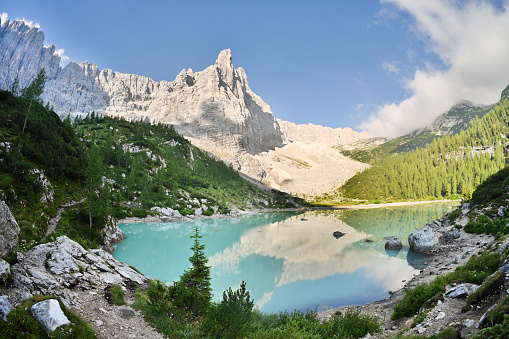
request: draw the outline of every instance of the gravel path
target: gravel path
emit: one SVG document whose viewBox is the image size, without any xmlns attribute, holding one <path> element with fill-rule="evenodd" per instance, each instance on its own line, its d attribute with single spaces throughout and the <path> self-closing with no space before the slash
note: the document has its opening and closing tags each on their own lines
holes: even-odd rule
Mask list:
<svg viewBox="0 0 509 339">
<path fill-rule="evenodd" d="M 159 333 L 145 321 L 140 311 L 135 310 L 129 306 L 134 302 L 133 292 L 127 289 L 125 300 L 127 305 L 117 306 L 109 303 L 106 299 L 103 293 L 95 291 L 79 291 L 78 295 L 82 302 L 79 306 L 73 308 L 72 311 L 90 324 L 94 330 L 98 338 L 164 338 L 166 337 Z"/>
</svg>

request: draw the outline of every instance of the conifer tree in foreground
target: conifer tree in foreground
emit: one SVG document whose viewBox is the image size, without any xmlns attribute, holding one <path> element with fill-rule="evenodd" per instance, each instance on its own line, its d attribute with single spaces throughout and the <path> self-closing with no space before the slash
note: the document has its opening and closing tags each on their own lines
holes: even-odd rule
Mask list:
<svg viewBox="0 0 509 339">
<path fill-rule="evenodd" d="M 193 316 L 199 316 L 204 315 L 210 306 L 212 298 L 212 293 L 210 271 L 210 266 L 207 266 L 208 259 L 204 253 L 205 245 L 200 244 L 199 239 L 203 237 L 199 234 L 198 228 L 195 228 L 195 233 L 189 237 L 194 238 L 194 243 L 191 249 L 194 253 L 189 259 L 192 266 L 182 274 L 179 281 L 174 283 L 170 290 L 170 296 L 174 303 L 178 308 L 187 310 Z"/>
</svg>

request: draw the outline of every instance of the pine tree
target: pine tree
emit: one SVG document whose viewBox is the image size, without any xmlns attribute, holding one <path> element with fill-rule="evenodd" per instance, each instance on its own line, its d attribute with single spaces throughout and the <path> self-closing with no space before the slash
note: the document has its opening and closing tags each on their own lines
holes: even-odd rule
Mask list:
<svg viewBox="0 0 509 339">
<path fill-rule="evenodd" d="M 102 182 L 102 162 L 99 153 L 98 147 L 94 143 L 89 150 L 89 159 L 87 168 L 85 173 L 87 186 L 88 190 L 87 200 L 89 208 L 89 227 L 92 228 L 92 219 L 101 215 L 101 204 L 99 198 L 99 196 L 97 192 L 101 186 Z"/>
<path fill-rule="evenodd" d="M 44 68 L 39 71 L 39 72 L 36 77 L 32 81 L 28 87 L 21 89 L 22 97 L 31 100 L 35 100 L 39 102 L 41 101 L 41 97 L 43 93 L 46 80 L 46 73 Z"/>
<path fill-rule="evenodd" d="M 195 228 L 195 232 L 190 237 L 195 240 L 192 248 L 193 254 L 189 259 L 192 266 L 184 272 L 179 281 L 174 283 L 169 292 L 174 305 L 183 310 L 189 312 L 187 316 L 200 316 L 205 314 L 209 308 L 211 303 L 212 297 L 210 270 L 210 266 L 207 266 L 208 259 L 204 253 L 205 245 L 200 244 L 200 237 L 198 228 Z"/>
</svg>

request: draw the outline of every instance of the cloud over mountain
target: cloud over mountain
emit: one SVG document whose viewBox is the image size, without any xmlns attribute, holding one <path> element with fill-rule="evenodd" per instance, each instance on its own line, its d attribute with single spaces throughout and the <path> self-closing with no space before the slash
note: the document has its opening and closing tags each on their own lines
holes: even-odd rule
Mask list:
<svg viewBox="0 0 509 339">
<path fill-rule="evenodd" d="M 394 10 L 408 13 L 413 19 L 411 30 L 425 43 L 427 49 L 438 57 L 441 64 L 428 63 L 414 72 L 412 77 L 403 80 L 409 95 L 407 99 L 378 107 L 377 111 L 367 121 L 363 121 L 359 127 L 367 130 L 374 134 L 386 136 L 398 136 L 430 123 L 439 115 L 461 100 L 466 99 L 479 104 L 488 104 L 496 102 L 502 89 L 509 83 L 509 3 L 505 1 L 497 6 L 492 1 L 484 0 L 473 1 L 437 0 L 418 1 L 410 0 L 382 0 L 383 4 Z"/>
</svg>

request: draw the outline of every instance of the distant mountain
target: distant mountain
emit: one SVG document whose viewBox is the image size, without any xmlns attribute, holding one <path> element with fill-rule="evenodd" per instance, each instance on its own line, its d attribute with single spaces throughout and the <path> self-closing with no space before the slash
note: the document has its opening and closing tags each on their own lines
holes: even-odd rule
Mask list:
<svg viewBox="0 0 509 339">
<path fill-rule="evenodd" d="M 476 117 L 481 118 L 485 115 L 492 109 L 494 105 L 476 105 L 466 100 L 464 100 L 454 106 L 449 110 L 440 115 L 429 125 L 402 136 L 389 140 L 384 140 L 379 138 L 365 139 L 359 142 L 353 144 L 353 147 L 342 148 L 342 153 L 350 158 L 367 163 L 373 163 L 389 156 L 414 150 L 417 148 L 422 148 L 431 143 L 437 137 L 456 134 L 468 128 L 471 121 Z M 509 86 L 502 91 L 501 100 L 505 98 L 509 97 Z"/>
<path fill-rule="evenodd" d="M 269 150 L 274 153 L 295 141 L 307 143 L 325 142 L 329 147 L 336 142 L 341 144 L 367 137 L 350 129 L 334 129 L 313 125 L 297 125 L 276 120 L 269 106 L 250 89 L 245 71 L 241 68 L 234 69 L 230 49 L 221 51 L 215 63 L 202 71 L 182 70 L 172 82 L 165 81 L 157 82 L 147 77 L 117 72 L 107 69 L 101 70 L 94 64 L 86 61 L 79 64 L 72 61 L 62 68 L 54 45 L 45 48 L 43 32 L 20 21 L 7 21 L 0 24 L 0 88 L 10 89 L 15 78 L 19 79 L 21 88 L 27 86 L 41 68 L 46 68 L 47 80 L 42 100 L 50 104 L 60 116 L 87 114 L 92 112 L 144 122 L 170 124 L 179 132 L 198 146 L 210 152 L 243 173 L 276 188 L 282 188 L 278 178 L 270 177 L 279 162 L 266 161 Z M 331 155 L 338 170 L 346 163 L 349 167 L 353 162 L 335 151 Z M 346 179 L 342 173 L 339 181 L 330 176 L 332 184 Z M 300 174 L 291 178 L 292 182 L 301 181 Z M 301 168 L 299 173 L 308 170 Z M 312 183 L 305 182 L 303 187 Z M 353 171 L 361 169 L 363 165 Z"/>
</svg>

